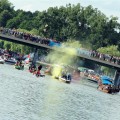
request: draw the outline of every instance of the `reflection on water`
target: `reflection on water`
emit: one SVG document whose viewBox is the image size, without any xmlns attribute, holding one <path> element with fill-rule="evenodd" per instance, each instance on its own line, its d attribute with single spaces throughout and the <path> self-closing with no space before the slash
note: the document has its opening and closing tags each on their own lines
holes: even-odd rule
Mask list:
<svg viewBox="0 0 120 120">
<path fill-rule="evenodd" d="M 14 67 L 10 65 L 0 65 L 0 116 L 0 120 L 119 120 L 120 116 L 120 109 L 119 111 L 120 105 L 120 96 L 119 94 L 115 95 L 111 95 L 103 93 L 95 89 L 97 87 L 96 83 L 93 83 L 86 80 L 76 81 L 72 81 L 72 83 L 71 84 L 67 84 L 53 79 L 49 76 L 38 78 L 37 78 L 28 72 L 27 70 L 21 71 L 14 69 Z"/>
</svg>

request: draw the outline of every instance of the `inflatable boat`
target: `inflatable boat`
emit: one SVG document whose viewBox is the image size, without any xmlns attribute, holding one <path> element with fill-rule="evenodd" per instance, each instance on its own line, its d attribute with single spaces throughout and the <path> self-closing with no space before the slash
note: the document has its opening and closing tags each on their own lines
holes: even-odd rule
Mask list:
<svg viewBox="0 0 120 120">
<path fill-rule="evenodd" d="M 24 65 L 20 66 L 16 66 L 15 64 L 15 68 L 19 70 L 24 70 Z"/>
</svg>

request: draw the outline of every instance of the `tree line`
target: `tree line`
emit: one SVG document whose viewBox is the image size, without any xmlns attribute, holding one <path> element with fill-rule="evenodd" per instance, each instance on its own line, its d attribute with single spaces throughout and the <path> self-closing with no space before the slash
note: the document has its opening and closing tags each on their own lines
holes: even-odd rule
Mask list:
<svg viewBox="0 0 120 120">
<path fill-rule="evenodd" d="M 86 7 L 81 6 L 79 2 L 77 5 L 75 5 L 67 4 L 66 6 L 56 7 L 51 7 L 46 10 L 42 11 L 37 11 L 33 12 L 21 10 L 19 9 L 14 11 L 14 7 L 12 3 L 11 3 L 7 0 L 0 0 L 0 27 L 5 27 L 13 29 L 13 28 L 18 29 L 26 30 L 31 32 L 33 34 L 40 35 L 38 36 L 45 37 L 55 39 L 61 42 L 64 42 L 70 39 L 70 40 L 74 40 L 79 41 L 82 45 L 84 47 L 89 48 L 95 50 L 99 49 L 99 51 L 104 51 L 106 50 L 101 50 L 102 48 L 105 49 L 111 49 L 111 46 L 115 46 L 115 50 L 119 51 L 120 49 L 120 31 L 119 33 L 120 28 L 120 24 L 117 22 L 118 18 L 113 16 L 109 18 L 106 15 L 96 8 L 94 8 L 90 5 Z M 119 55 L 117 51 L 117 54 L 114 53 L 114 55 L 120 56 Z M 18 49 L 21 48 L 20 44 L 19 46 L 18 44 Z M 9 42 L 5 42 L 6 45 Z M 1 45 L 5 43 L 0 43 Z M 111 55 L 113 53 L 109 52 Z M 23 51 L 25 50 L 20 50 Z"/>
</svg>

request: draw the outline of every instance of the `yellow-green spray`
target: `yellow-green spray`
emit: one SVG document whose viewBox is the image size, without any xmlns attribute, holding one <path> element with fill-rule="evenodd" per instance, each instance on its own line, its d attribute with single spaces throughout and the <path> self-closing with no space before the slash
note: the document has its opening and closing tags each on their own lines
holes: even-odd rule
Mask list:
<svg viewBox="0 0 120 120">
<path fill-rule="evenodd" d="M 69 66 L 74 66 L 76 63 L 75 59 L 76 59 L 77 52 L 77 48 L 80 48 L 81 46 L 81 44 L 77 41 L 69 41 L 67 42 L 62 44 L 61 47 L 56 47 L 55 49 L 57 50 L 53 51 L 52 51 L 48 54 L 47 59 L 49 59 L 50 63 L 52 63 L 54 66 L 52 70 L 52 75 L 55 76 L 59 76 L 61 74 L 62 68 L 61 66 L 65 65 L 71 67 Z"/>
</svg>

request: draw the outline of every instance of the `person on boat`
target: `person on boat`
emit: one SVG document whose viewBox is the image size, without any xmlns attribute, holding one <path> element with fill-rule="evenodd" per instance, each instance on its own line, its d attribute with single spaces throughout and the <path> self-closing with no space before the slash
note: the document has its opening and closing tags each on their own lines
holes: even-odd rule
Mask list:
<svg viewBox="0 0 120 120">
<path fill-rule="evenodd" d="M 25 69 L 24 68 L 24 65 L 21 63 L 23 62 L 18 60 L 15 65 L 15 68 L 21 70 Z"/>
<path fill-rule="evenodd" d="M 42 65 L 39 65 L 37 71 L 33 74 L 37 74 L 35 75 L 40 76 L 41 73 L 40 72 L 41 68 L 42 70 Z"/>
<path fill-rule="evenodd" d="M 112 93 L 112 81 L 111 84 L 106 84 L 102 83 L 102 80 L 100 78 L 98 81 L 98 85 L 97 89 L 106 93 Z"/>
<path fill-rule="evenodd" d="M 47 69 L 43 72 L 46 74 L 48 73 L 51 74 L 51 66 L 49 65 L 45 68 Z"/>
<path fill-rule="evenodd" d="M 67 75 L 67 80 L 70 80 L 71 82 L 72 76 L 71 78 L 71 73 L 67 72 L 66 77 Z"/>
<path fill-rule="evenodd" d="M 24 63 L 23 65 L 22 60 L 20 60 L 20 67 L 24 69 Z"/>
<path fill-rule="evenodd" d="M 42 65 L 41 65 L 39 66 L 38 66 L 37 70 L 33 72 L 33 76 L 35 73 L 36 77 L 45 77 L 44 73 L 43 76 L 40 71 L 41 71 L 42 67 Z"/>
<path fill-rule="evenodd" d="M 32 68 L 32 63 L 29 67 L 29 72 Z"/>
<path fill-rule="evenodd" d="M 19 61 L 17 61 L 15 65 L 15 66 L 19 66 Z"/>
<path fill-rule="evenodd" d="M 42 65 L 39 65 L 38 68 L 38 70 L 41 70 L 42 69 Z"/>
<path fill-rule="evenodd" d="M 33 64 L 32 63 L 29 67 L 29 71 L 32 73 L 34 73 L 36 70 L 36 66 Z"/>
<path fill-rule="evenodd" d="M 22 60 L 20 60 L 20 66 L 22 66 Z"/>
<path fill-rule="evenodd" d="M 61 77 L 65 79 L 67 79 L 67 71 L 66 70 L 62 70 Z"/>
</svg>

